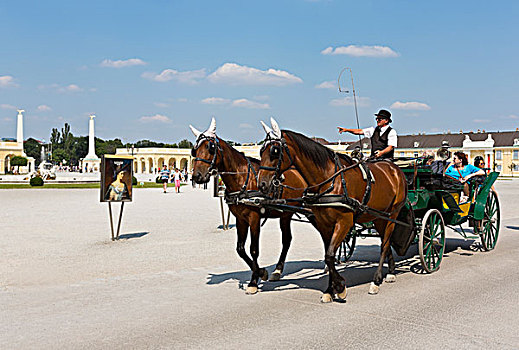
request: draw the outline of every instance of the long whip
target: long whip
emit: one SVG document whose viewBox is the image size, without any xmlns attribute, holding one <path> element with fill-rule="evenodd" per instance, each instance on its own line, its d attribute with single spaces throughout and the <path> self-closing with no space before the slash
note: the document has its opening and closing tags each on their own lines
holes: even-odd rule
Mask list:
<svg viewBox="0 0 519 350">
<path fill-rule="evenodd" d="M 340 83 L 341 77 L 343 73 L 345 70 L 349 70 L 351 78 L 353 96 L 354 98 L 354 103 L 356 119 L 357 127 L 359 130 L 360 128 L 357 105 L 356 96 L 356 94 L 354 84 L 353 76 L 351 68 L 347 67 L 346 67 L 341 70 L 341 71 L 338 78 L 338 86 L 339 92 L 344 93 L 349 93 L 349 91 L 347 90 L 343 90 Z M 361 139 L 361 135 L 358 135 L 359 139 L 359 144 L 360 146 Z"/>
</svg>

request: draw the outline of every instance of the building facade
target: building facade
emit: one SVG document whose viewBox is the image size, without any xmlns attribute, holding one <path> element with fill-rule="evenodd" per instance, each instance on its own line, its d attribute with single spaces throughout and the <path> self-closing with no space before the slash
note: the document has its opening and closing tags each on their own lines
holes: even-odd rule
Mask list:
<svg viewBox="0 0 519 350">
<path fill-rule="evenodd" d="M 16 139 L 12 138 L 6 138 L 0 139 L 0 174 L 6 174 L 16 170 L 22 173 L 27 173 L 35 170 L 35 159 L 31 157 L 27 157 L 24 151 L 23 144 L 23 110 L 18 110 L 17 121 L 17 135 Z M 11 159 L 15 156 L 19 156 L 27 158 L 28 162 L 27 166 L 23 167 L 20 167 L 20 169 L 14 169 L 11 165 Z"/>
</svg>

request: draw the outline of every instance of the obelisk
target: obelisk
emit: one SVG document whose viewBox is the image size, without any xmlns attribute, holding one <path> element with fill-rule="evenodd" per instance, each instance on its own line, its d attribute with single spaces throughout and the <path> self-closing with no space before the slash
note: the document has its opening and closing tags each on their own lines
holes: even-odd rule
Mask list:
<svg viewBox="0 0 519 350">
<path fill-rule="evenodd" d="M 92 172 L 98 172 L 99 170 L 100 158 L 96 155 L 95 150 L 95 142 L 94 121 L 95 115 L 90 115 L 89 128 L 89 146 L 88 153 L 83 161 L 84 167 L 86 167 L 86 170 Z"/>
<path fill-rule="evenodd" d="M 18 109 L 17 112 L 18 112 L 17 119 L 17 141 L 18 145 L 22 151 L 22 155 L 25 156 L 25 154 L 23 148 L 23 141 L 24 143 L 23 134 L 23 113 L 26 112 L 22 109 Z"/>
</svg>

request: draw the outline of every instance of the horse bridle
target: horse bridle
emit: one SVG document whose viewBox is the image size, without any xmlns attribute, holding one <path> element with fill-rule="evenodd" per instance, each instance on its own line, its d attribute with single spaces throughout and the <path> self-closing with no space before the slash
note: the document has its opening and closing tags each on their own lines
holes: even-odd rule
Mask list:
<svg viewBox="0 0 519 350">
<path fill-rule="evenodd" d="M 197 139 L 194 147 L 192 148 L 191 153 L 192 157 L 194 157 L 194 161 L 200 161 L 205 163 L 210 164 L 208 171 L 211 175 L 216 175 L 218 171 L 216 165 L 216 161 L 218 154 L 221 150 L 221 148 L 218 139 L 214 137 L 201 134 Z M 204 140 L 206 140 L 210 143 L 208 144 L 209 152 L 213 154 L 212 160 L 209 160 L 202 158 L 196 156 L 196 152 L 199 147 Z M 215 147 L 213 151 L 211 151 L 211 147 Z"/>
<path fill-rule="evenodd" d="M 294 168 L 294 163 L 287 144 L 286 145 L 286 141 L 283 137 L 277 138 L 273 138 L 269 132 L 266 137 L 263 145 L 260 151 L 260 155 L 264 152 L 267 146 L 275 143 L 279 144 L 279 149 L 278 162 L 276 167 L 261 166 L 258 168 L 261 170 L 274 171 L 275 173 L 271 183 L 274 188 L 280 188 L 281 184 L 284 179 L 283 173 L 288 170 Z M 285 151 L 290 161 L 290 163 L 286 170 L 281 171 L 281 165 L 283 161 L 283 154 Z"/>
</svg>

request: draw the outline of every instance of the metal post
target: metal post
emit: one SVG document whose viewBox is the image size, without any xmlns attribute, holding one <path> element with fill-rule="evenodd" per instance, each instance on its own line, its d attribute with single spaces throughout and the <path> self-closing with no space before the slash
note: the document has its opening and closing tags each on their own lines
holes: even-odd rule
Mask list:
<svg viewBox="0 0 519 350">
<path fill-rule="evenodd" d="M 228 205 L 228 209 L 227 222 L 226 226 L 227 230 L 229 229 L 230 213 L 231 213 L 230 208 Z"/>
<path fill-rule="evenodd" d="M 114 232 L 113 222 L 112 213 L 111 202 L 108 202 L 109 214 L 110 218 L 111 236 L 112 241 L 116 240 L 115 239 Z"/>
<path fill-rule="evenodd" d="M 224 209 L 223 204 L 223 198 L 221 197 L 219 197 L 220 201 L 221 212 L 222 220 L 222 226 L 223 230 L 226 230 L 225 221 Z"/>
<path fill-rule="evenodd" d="M 121 204 L 121 206 L 119 218 L 117 229 L 116 239 L 118 240 L 119 238 L 119 234 L 120 230 L 121 222 L 124 206 L 124 202 L 125 204 L 124 200 Z"/>
</svg>

